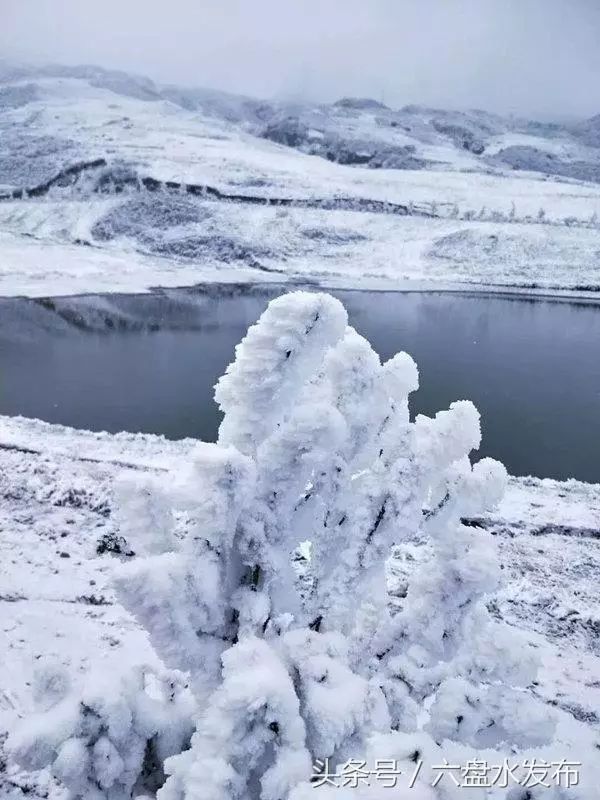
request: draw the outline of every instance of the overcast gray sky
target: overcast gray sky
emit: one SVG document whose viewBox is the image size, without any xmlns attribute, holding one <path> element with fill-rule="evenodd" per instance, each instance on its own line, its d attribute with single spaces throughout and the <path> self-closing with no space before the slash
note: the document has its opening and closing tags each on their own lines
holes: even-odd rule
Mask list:
<svg viewBox="0 0 600 800">
<path fill-rule="evenodd" d="M 480 107 L 503 112 L 560 117 L 600 113 L 600 0 L 212 0 L 0 0 L 0 55 L 11 59 L 97 64 L 144 73 L 159 81 L 211 87 L 263 97 L 302 97 L 327 101 L 348 94 L 373 96 L 395 106 L 418 103 L 449 107 Z"/>
</svg>

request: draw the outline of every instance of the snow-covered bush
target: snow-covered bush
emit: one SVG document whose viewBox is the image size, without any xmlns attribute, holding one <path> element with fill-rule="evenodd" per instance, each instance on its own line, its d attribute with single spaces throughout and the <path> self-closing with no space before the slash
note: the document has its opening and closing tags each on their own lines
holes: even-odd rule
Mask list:
<svg viewBox="0 0 600 800">
<path fill-rule="evenodd" d="M 490 536 L 465 522 L 500 499 L 507 474 L 501 464 L 486 458 L 472 466 L 467 455 L 480 443 L 479 415 L 471 402 L 458 401 L 434 417 L 409 417 L 408 395 L 418 388 L 417 365 L 403 352 L 383 364 L 365 339 L 349 326 L 343 305 L 326 294 L 297 292 L 275 299 L 237 348 L 235 359 L 217 385 L 215 397 L 224 415 L 217 444 L 199 444 L 190 463 L 174 466 L 168 478 L 135 477 L 117 487 L 122 532 L 137 556 L 117 567 L 116 586 L 121 601 L 147 632 L 169 675 L 186 675 L 195 703 L 195 732 L 185 750 L 188 703 L 152 706 L 138 676 L 102 698 L 62 699 L 12 737 L 13 753 L 30 768 L 50 763 L 76 797 L 124 800 L 148 780 L 147 742 L 153 742 L 153 764 L 165 756 L 166 781 L 158 793 L 159 800 L 300 800 L 334 791 L 327 775 L 355 759 L 370 765 L 377 759 L 393 759 L 413 800 L 455 797 L 453 785 L 432 782 L 432 765 L 443 761 L 449 747 L 494 748 L 504 753 L 539 745 L 552 735 L 552 721 L 546 711 L 523 690 L 537 674 L 532 651 L 516 632 L 489 618 L 484 596 L 497 587 L 501 574 Z M 335 789 L 334 797 L 388 797 L 389 791 L 362 781 Z M 393 549 L 397 574 L 392 603 L 388 562 Z"/>
<path fill-rule="evenodd" d="M 163 765 L 166 758 L 180 751 L 189 741 L 193 729 L 194 699 L 188 689 L 183 674 L 172 671 L 157 672 L 147 667 L 139 667 L 121 679 L 98 672 L 77 692 L 70 691 L 70 680 L 62 669 L 49 665 L 39 669 L 35 677 L 34 694 L 37 710 L 9 739 L 9 749 L 22 768 L 36 770 L 52 765 L 52 773 L 67 787 L 73 797 L 93 800 L 130 798 L 139 792 L 155 792 L 164 780 Z"/>
</svg>

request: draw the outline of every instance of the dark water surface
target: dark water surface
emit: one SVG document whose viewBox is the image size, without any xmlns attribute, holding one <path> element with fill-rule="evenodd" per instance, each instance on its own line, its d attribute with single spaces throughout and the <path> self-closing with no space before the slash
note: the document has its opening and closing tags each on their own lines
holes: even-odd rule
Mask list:
<svg viewBox="0 0 600 800">
<path fill-rule="evenodd" d="M 334 292 L 345 303 L 352 324 L 367 337 L 384 360 L 400 349 L 411 353 L 420 368 L 421 388 L 412 398 L 412 411 L 433 414 L 456 399 L 471 398 L 482 413 L 483 442 L 481 453 L 501 459 L 512 474 L 600 481 L 600 306 L 476 295 L 374 292 Z M 17 300 L 0 301 L 0 413 L 35 417 L 76 427 L 115 432 L 123 430 L 162 433 L 171 438 L 191 436 L 213 441 L 221 418 L 212 400 L 212 386 L 234 356 L 234 346 L 279 290 L 252 289 L 222 292 L 213 288 L 205 292 L 177 293 L 155 296 L 105 298 L 107 310 L 97 314 L 98 299 L 82 298 L 63 302 L 64 308 Z M 142 325 L 156 330 L 135 330 Z"/>
</svg>

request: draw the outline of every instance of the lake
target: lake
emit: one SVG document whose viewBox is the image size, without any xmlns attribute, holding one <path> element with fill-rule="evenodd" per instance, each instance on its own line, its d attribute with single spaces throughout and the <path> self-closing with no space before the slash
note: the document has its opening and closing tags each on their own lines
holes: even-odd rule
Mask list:
<svg viewBox="0 0 600 800">
<path fill-rule="evenodd" d="M 482 414 L 483 443 L 480 453 L 500 459 L 512 474 L 600 482 L 600 307 L 593 304 L 477 294 L 334 291 L 348 310 L 350 321 L 385 360 L 399 350 L 409 351 L 419 366 L 421 389 L 412 396 L 411 411 L 431 415 L 457 399 L 472 399 Z M 115 432 L 123 430 L 160 433 L 170 438 L 195 437 L 214 441 L 221 416 L 212 400 L 212 387 L 234 355 L 234 346 L 282 287 L 208 287 L 202 290 L 172 291 L 150 295 L 79 298 L 39 302 L 18 299 L 0 300 L 0 414 L 22 415 L 87 429 Z"/>
</svg>

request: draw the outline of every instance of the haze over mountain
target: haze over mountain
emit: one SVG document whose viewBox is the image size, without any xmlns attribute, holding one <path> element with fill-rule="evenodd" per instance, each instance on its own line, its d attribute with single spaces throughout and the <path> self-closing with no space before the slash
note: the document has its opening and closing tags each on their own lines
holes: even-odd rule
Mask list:
<svg viewBox="0 0 600 800">
<path fill-rule="evenodd" d="M 206 86 L 266 98 L 295 98 L 307 101 L 333 101 L 343 95 L 370 96 L 396 107 L 415 103 L 446 108 L 484 108 L 497 112 L 556 119 L 591 116 L 600 111 L 600 5 L 594 0 L 376 0 L 370 2 L 325 0 L 260 0 L 250 3 L 240 0 L 173 0 L 167 4 L 154 0 L 93 0 L 83 3 L 73 0 L 3 0 L 0 30 L 0 53 L 12 58 L 67 63 L 93 63 L 147 74 L 161 82 Z"/>
</svg>

